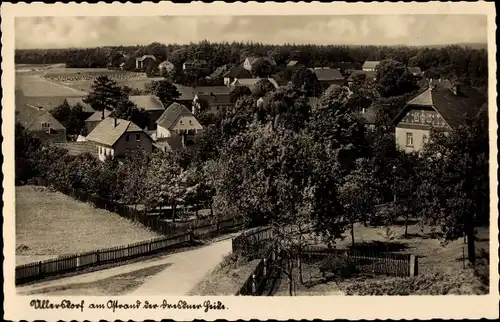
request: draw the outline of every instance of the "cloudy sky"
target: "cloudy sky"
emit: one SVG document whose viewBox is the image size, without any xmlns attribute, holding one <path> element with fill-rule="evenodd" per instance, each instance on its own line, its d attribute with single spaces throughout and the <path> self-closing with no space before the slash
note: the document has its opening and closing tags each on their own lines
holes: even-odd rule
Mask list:
<svg viewBox="0 0 500 322">
<path fill-rule="evenodd" d="M 173 43 L 188 43 L 202 40 L 217 41 L 255 41 L 274 44 L 292 43 L 301 44 L 305 43 L 324 44 L 429 45 L 438 44 L 487 42 L 487 25 L 486 16 L 480 15 L 400 15 L 396 16 L 368 15 L 346 15 L 342 16 L 167 16 L 145 17 L 26 17 L 16 18 L 15 25 L 16 48 L 49 48 L 90 47 L 106 45 L 124 45 L 147 44 L 152 42 Z"/>
</svg>

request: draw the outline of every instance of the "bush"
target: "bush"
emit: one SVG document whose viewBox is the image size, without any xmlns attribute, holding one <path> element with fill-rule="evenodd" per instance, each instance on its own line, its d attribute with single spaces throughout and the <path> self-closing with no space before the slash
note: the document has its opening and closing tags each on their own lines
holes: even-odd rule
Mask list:
<svg viewBox="0 0 500 322">
<path fill-rule="evenodd" d="M 345 284 L 342 288 L 346 295 L 464 295 L 485 294 L 488 292 L 486 287 L 478 279 L 471 270 L 463 270 L 452 274 L 437 273 L 433 274 L 401 278 L 363 279 L 354 279 Z"/>
<path fill-rule="evenodd" d="M 320 263 L 319 268 L 324 276 L 328 273 L 338 276 L 342 278 L 348 278 L 358 273 L 355 263 L 347 257 L 340 255 L 334 254 L 336 255 L 329 255 Z"/>
</svg>

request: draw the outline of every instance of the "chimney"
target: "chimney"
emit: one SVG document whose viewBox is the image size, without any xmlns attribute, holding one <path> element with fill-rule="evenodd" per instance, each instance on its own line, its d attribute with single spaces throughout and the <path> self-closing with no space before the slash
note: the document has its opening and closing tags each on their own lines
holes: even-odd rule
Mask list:
<svg viewBox="0 0 500 322">
<path fill-rule="evenodd" d="M 114 119 L 114 127 L 117 127 L 117 118 L 116 117 L 112 118 Z"/>
</svg>

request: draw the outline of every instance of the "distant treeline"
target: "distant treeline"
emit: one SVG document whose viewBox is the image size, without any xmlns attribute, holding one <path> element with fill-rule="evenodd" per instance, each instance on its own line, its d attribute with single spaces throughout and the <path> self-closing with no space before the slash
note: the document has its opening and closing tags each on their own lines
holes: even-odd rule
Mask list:
<svg viewBox="0 0 500 322">
<path fill-rule="evenodd" d="M 166 59 L 172 62 L 176 67 L 180 67 L 185 60 L 192 59 L 206 59 L 211 70 L 226 64 L 236 64 L 250 54 L 272 57 L 279 66 L 284 66 L 288 60 L 295 59 L 307 66 L 327 66 L 334 67 L 339 62 L 352 62 L 356 68 L 360 68 L 365 60 L 375 60 L 394 59 L 402 62 L 410 66 L 417 66 L 427 73 L 429 77 L 441 77 L 452 78 L 476 86 L 486 86 L 488 75 L 488 62 L 486 49 L 468 47 L 456 45 L 443 47 L 370 46 L 314 45 L 295 45 L 289 44 L 277 46 L 259 43 L 212 43 L 205 41 L 188 45 L 152 43 L 146 46 L 113 46 L 79 49 L 33 49 L 15 50 L 15 62 L 19 64 L 47 64 L 66 63 L 67 67 L 90 68 L 111 66 L 116 67 L 123 63 L 125 68 L 131 70 L 135 68 L 135 58 L 144 55 L 155 55 L 158 63 Z"/>
</svg>

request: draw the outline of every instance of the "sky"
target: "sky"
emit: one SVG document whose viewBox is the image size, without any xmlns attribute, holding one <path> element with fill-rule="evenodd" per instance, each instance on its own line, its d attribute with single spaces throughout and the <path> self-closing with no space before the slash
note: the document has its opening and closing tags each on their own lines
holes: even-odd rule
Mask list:
<svg viewBox="0 0 500 322">
<path fill-rule="evenodd" d="M 213 42 L 230 41 L 251 41 L 272 44 L 291 43 L 300 44 L 392 45 L 435 45 L 459 43 L 487 43 L 487 22 L 486 15 L 364 15 L 310 16 L 196 16 L 98 17 L 94 16 L 80 17 L 17 17 L 15 23 L 16 49 L 37 48 L 93 47 L 111 45 L 144 45 L 154 42 L 183 44 L 205 40 Z"/>
</svg>

